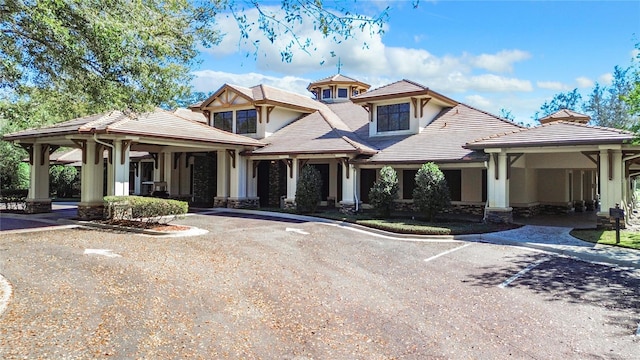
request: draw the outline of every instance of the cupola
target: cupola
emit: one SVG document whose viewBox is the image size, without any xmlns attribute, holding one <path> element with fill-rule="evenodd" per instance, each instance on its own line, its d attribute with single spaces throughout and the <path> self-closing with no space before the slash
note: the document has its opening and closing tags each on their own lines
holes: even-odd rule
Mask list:
<svg viewBox="0 0 640 360">
<path fill-rule="evenodd" d="M 314 94 L 315 99 L 326 103 L 348 101 L 353 97 L 365 92 L 371 87 L 367 84 L 341 74 L 337 74 L 332 76 L 310 83 L 307 89 Z"/>
<path fill-rule="evenodd" d="M 583 114 L 567 109 L 562 109 L 538 120 L 541 124 L 545 124 L 557 121 L 563 121 L 583 124 L 587 124 L 591 120 L 590 116 Z"/>
</svg>

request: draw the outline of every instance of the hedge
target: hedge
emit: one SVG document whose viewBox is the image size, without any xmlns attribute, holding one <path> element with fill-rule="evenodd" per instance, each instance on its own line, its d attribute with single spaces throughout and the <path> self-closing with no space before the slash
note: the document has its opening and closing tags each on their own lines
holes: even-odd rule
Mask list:
<svg viewBox="0 0 640 360">
<path fill-rule="evenodd" d="M 28 196 L 28 190 L 20 189 L 16 190 L 12 189 L 2 189 L 0 192 L 0 203 L 4 204 L 4 209 L 11 210 L 20 210 L 24 209 L 27 196 Z"/>
<path fill-rule="evenodd" d="M 108 221 L 115 222 L 125 220 L 134 220 L 149 223 L 167 223 L 188 212 L 188 203 L 176 200 L 137 196 L 104 196 L 105 208 L 105 214 Z"/>
</svg>

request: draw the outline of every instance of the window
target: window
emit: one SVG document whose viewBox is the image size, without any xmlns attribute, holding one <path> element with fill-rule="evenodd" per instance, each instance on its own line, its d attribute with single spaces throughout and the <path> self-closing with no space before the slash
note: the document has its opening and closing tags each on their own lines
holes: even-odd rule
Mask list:
<svg viewBox="0 0 640 360">
<path fill-rule="evenodd" d="M 322 92 L 322 98 L 325 99 L 331 98 L 331 89 L 324 89 Z"/>
<path fill-rule="evenodd" d="M 403 199 L 413 199 L 413 191 L 415 187 L 415 177 L 417 173 L 417 170 L 403 170 L 403 178 L 402 189 Z"/>
<path fill-rule="evenodd" d="M 461 170 L 442 170 L 446 181 L 450 191 L 451 201 L 461 201 Z"/>
<path fill-rule="evenodd" d="M 359 93 L 360 92 L 356 89 L 353 89 L 352 92 L 352 96 L 357 96 Z"/>
<path fill-rule="evenodd" d="M 402 104 L 384 105 L 377 106 L 377 128 L 378 132 L 382 132 L 404 130 L 408 130 L 410 127 L 410 107 L 409 103 L 400 103 Z"/>
<path fill-rule="evenodd" d="M 236 116 L 236 133 L 241 134 L 254 134 L 258 131 L 256 130 L 257 124 L 256 112 L 255 108 L 250 110 L 243 110 L 237 111 Z"/>
<path fill-rule="evenodd" d="M 214 113 L 214 117 L 213 124 L 214 127 L 225 131 L 232 132 L 233 114 L 230 110 L 226 112 L 220 112 Z"/>
<path fill-rule="evenodd" d="M 339 88 L 338 91 L 338 97 L 341 98 L 347 98 L 348 96 L 348 92 L 346 88 Z"/>
</svg>

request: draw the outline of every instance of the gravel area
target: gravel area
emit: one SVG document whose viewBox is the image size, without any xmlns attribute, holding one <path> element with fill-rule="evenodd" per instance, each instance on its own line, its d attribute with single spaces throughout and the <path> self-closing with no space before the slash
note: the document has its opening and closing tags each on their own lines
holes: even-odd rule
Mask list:
<svg viewBox="0 0 640 360">
<path fill-rule="evenodd" d="M 638 272 L 615 270 L 515 247 L 459 242 L 442 243 L 394 241 L 321 224 L 277 221 L 270 219 L 194 215 L 176 222 L 208 230 L 206 235 L 175 238 L 157 238 L 132 234 L 76 229 L 2 235 L 0 242 L 0 271 L 13 286 L 13 297 L 0 321 L 0 358 L 132 358 L 371 359 L 530 358 L 629 359 L 638 355 L 639 337 L 633 336 L 640 314 L 633 302 L 620 308 L 599 300 L 624 293 L 624 300 L 640 298 Z M 503 289 L 497 285 L 542 257 L 550 258 Z M 577 283 L 563 276 L 568 269 L 567 276 L 583 279 L 588 272 L 588 281 Z"/>
</svg>

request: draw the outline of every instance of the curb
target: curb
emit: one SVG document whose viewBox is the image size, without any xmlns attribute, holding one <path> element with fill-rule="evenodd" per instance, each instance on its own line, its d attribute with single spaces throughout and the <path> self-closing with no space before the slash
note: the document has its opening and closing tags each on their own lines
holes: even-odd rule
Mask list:
<svg viewBox="0 0 640 360">
<path fill-rule="evenodd" d="M 12 296 L 12 287 L 10 283 L 0 274 L 0 295 L 1 293 L 0 300 L 0 317 L 3 315 L 7 308 L 10 300 Z"/>
<path fill-rule="evenodd" d="M 138 234 L 156 237 L 172 237 L 195 236 L 205 234 L 209 232 L 206 230 L 188 226 L 189 230 L 167 231 L 161 231 L 150 229 L 146 229 L 126 227 L 116 225 L 96 223 L 88 221 L 73 220 L 67 219 L 61 219 L 57 222 L 66 223 L 76 226 L 91 228 L 113 230 L 136 233 Z"/>
</svg>

